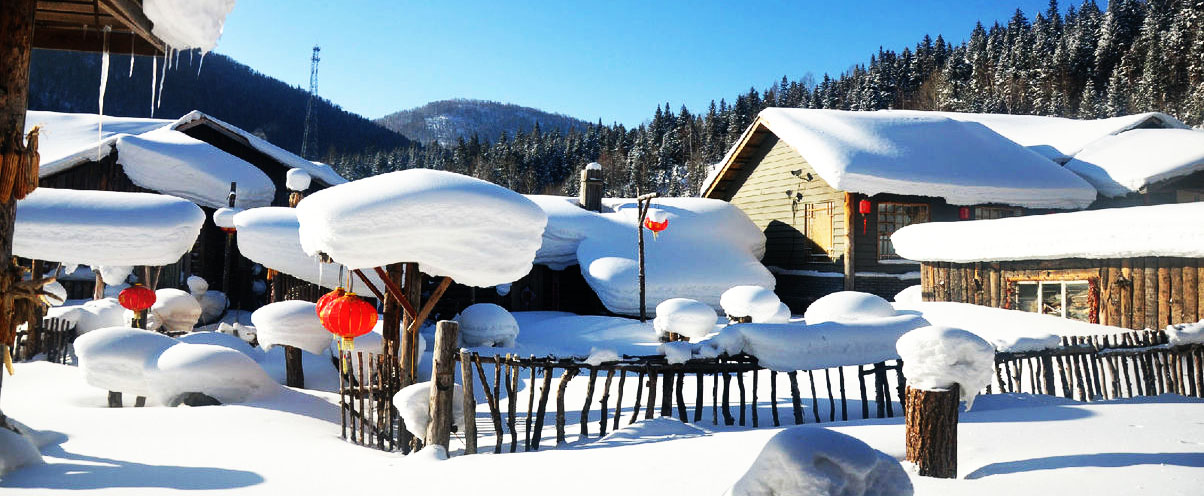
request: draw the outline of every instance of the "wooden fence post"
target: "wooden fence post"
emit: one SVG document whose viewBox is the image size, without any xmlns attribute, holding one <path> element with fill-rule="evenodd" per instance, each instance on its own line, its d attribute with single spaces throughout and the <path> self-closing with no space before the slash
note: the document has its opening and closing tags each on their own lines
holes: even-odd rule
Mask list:
<svg viewBox="0 0 1204 496">
<path fill-rule="evenodd" d="M 940 478 L 957 478 L 957 427 L 959 395 L 959 388 L 956 384 L 947 391 L 927 391 L 908 387 L 906 393 L 905 421 L 906 431 L 906 460 L 915 464 L 919 475 Z"/>
<path fill-rule="evenodd" d="M 432 386 L 430 390 L 430 413 L 431 421 L 428 426 L 424 443 L 428 446 L 438 444 L 448 449 L 453 416 L 454 368 L 455 359 L 453 355 L 458 344 L 458 322 L 444 320 L 437 322 L 432 370 Z"/>
<path fill-rule="evenodd" d="M 465 439 L 465 454 L 477 454 L 477 431 L 475 419 L 476 413 L 476 405 L 470 355 L 467 350 L 461 349 L 459 353 L 463 390 L 464 409 L 462 422 Z"/>
</svg>

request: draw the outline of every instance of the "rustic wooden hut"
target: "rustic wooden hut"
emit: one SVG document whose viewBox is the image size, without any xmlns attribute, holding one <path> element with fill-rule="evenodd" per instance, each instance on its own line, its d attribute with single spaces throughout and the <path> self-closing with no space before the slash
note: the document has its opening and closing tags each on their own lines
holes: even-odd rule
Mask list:
<svg viewBox="0 0 1204 496">
<path fill-rule="evenodd" d="M 1192 203 L 1106 209 L 1020 218 L 951 223 L 934 223 L 907 227 L 892 236 L 898 252 L 911 259 L 922 261 L 921 278 L 924 301 L 950 301 L 1049 314 L 1083 321 L 1135 329 L 1162 329 L 1171 324 L 1196 322 L 1204 318 L 1204 225 L 1197 220 L 1204 214 L 1204 203 Z"/>
<path fill-rule="evenodd" d="M 747 129 L 704 184 L 701 195 L 728 201 L 742 208 L 767 235 L 767 248 L 763 263 L 776 274 L 778 295 L 797 312 L 822 295 L 843 289 L 866 291 L 890 298 L 901 289 L 919 282 L 919 264 L 898 255 L 890 236 L 901 227 L 922 222 L 1001 218 L 1062 209 L 1084 209 L 1097 197 L 1093 187 L 1054 162 L 1002 136 L 981 123 L 954 119 L 941 113 L 901 111 L 860 112 L 775 108 L 764 110 Z"/>
</svg>

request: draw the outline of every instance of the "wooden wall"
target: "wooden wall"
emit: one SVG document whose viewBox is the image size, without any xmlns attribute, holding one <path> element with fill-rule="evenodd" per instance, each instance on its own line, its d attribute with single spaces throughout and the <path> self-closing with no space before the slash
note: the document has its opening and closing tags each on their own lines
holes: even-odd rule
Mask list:
<svg viewBox="0 0 1204 496">
<path fill-rule="evenodd" d="M 1169 324 L 1194 323 L 1204 318 L 1204 258 L 1140 257 L 1139 258 L 1094 260 L 1074 259 L 957 264 L 941 262 L 926 262 L 922 265 L 921 280 L 924 301 L 954 301 L 1000 308 L 1009 307 L 1008 288 L 1014 281 L 1065 280 L 1089 280 L 1098 293 L 1098 323 L 1133 329 L 1165 329 Z"/>
</svg>

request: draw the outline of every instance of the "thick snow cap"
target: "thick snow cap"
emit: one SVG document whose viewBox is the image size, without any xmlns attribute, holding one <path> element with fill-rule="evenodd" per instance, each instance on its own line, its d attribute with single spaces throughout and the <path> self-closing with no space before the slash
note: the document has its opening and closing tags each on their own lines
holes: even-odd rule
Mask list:
<svg viewBox="0 0 1204 496">
<path fill-rule="evenodd" d="M 321 353 L 328 349 L 331 343 L 331 333 L 324 328 L 316 312 L 316 305 L 310 302 L 297 300 L 287 300 L 266 305 L 254 311 L 251 316 L 252 323 L 256 328 L 260 346 L 267 350 L 276 345 L 286 345 L 293 346 L 314 354 Z"/>
<path fill-rule="evenodd" d="M 184 291 L 172 288 L 156 289 L 156 300 L 150 311 L 164 327 L 171 331 L 178 332 L 190 332 L 199 320 L 203 310 L 197 299 L 192 295 Z"/>
<path fill-rule="evenodd" d="M 885 193 L 939 197 L 954 205 L 995 203 L 1034 208 L 1084 209 L 1096 199 L 1096 191 L 1090 184 L 1046 158 L 998 134 L 982 124 L 960 121 L 932 113 L 879 111 L 869 112 L 816 109 L 768 108 L 759 114 L 760 122 L 805 158 L 823 179 L 835 189 L 871 195 Z"/>
<path fill-rule="evenodd" d="M 394 407 L 398 409 L 407 430 L 420 439 L 425 439 L 427 427 L 431 421 L 429 409 L 430 403 L 430 389 L 432 382 L 421 382 L 405 387 L 395 394 L 393 398 Z M 464 406 L 463 399 L 463 387 L 455 382 L 453 394 L 453 411 L 452 420 L 453 426 L 458 426 L 462 423 Z"/>
<path fill-rule="evenodd" d="M 909 478 L 899 462 L 892 457 L 851 436 L 820 427 L 794 427 L 779 432 L 768 441 L 749 469 L 726 494 L 730 496 L 802 496 L 825 495 L 860 496 L 909 496 L 913 494 L 913 488 Z"/>
<path fill-rule="evenodd" d="M 417 262 L 424 273 L 450 277 L 459 283 L 471 286 L 489 287 L 514 281 L 529 273 L 548 218 L 538 206 L 519 194 L 486 181 L 448 172 L 423 169 L 411 169 L 371 177 L 325 189 L 302 200 L 297 207 L 302 248 L 310 255 L 325 253 L 335 261 L 351 268 L 368 268 L 401 262 Z"/>
<path fill-rule="evenodd" d="M 734 286 L 721 294 L 721 305 L 726 314 L 730 317 L 751 317 L 754 321 L 769 320 L 778 312 L 781 302 L 777 295 L 770 289 L 764 287 L 751 285 Z"/>
<path fill-rule="evenodd" d="M 1133 207 L 987 220 L 914 224 L 900 229 L 891 238 L 898 254 L 910 260 L 964 263 L 994 261 L 1078 258 L 1098 259 L 1154 256 L 1198 258 L 1204 257 L 1204 221 L 1204 202 Z"/>
<path fill-rule="evenodd" d="M 715 311 L 711 306 L 693 299 L 681 298 L 672 298 L 662 302 L 656 306 L 656 316 L 653 323 L 654 328 L 658 336 L 671 332 L 691 338 L 703 338 L 715 330 L 718 317 Z"/>
<path fill-rule="evenodd" d="M 202 393 L 225 404 L 240 403 L 277 389 L 278 385 L 268 376 L 260 365 L 243 353 L 226 347 L 209 344 L 178 343 L 162 352 L 155 362 L 155 370 L 149 376 L 149 385 L 152 396 L 168 406 L 175 406 L 180 403 L 183 396 L 189 393 Z"/>
<path fill-rule="evenodd" d="M 199 49 L 204 53 L 214 49 L 221 34 L 226 16 L 234 8 L 235 0 L 144 0 L 143 5 L 143 12 L 153 24 L 152 33 L 174 50 Z"/>
<path fill-rule="evenodd" d="M 805 321 L 809 324 L 815 324 L 832 321 L 839 322 L 845 322 L 878 319 L 896 315 L 895 309 L 891 304 L 881 297 L 871 294 L 853 291 L 840 291 L 819 298 L 809 306 L 804 315 Z"/>
<path fill-rule="evenodd" d="M 468 347 L 489 346 L 514 347 L 516 339 L 519 333 L 519 327 L 514 317 L 505 309 L 495 304 L 489 303 L 477 303 L 465 308 L 456 319 L 460 325 L 460 338 L 461 346 Z"/>
<path fill-rule="evenodd" d="M 742 352 L 756 357 L 762 366 L 778 371 L 815 370 L 840 366 L 869 364 L 899 358 L 895 345 L 900 336 L 911 330 L 930 325 L 925 319 L 916 315 L 900 315 L 884 318 L 845 322 L 770 324 L 737 324 L 726 327 L 718 334 L 699 344 L 699 353 L 704 356 L 717 356 L 723 353 L 734 355 Z"/>
<path fill-rule="evenodd" d="M 18 201 L 13 243 L 13 255 L 36 259 L 99 266 L 166 265 L 176 262 L 192 248 L 205 219 L 204 213 L 195 204 L 175 197 L 156 194 L 38 188 L 23 200 Z"/>
<path fill-rule="evenodd" d="M 240 253 L 247 258 L 275 270 L 327 288 L 332 288 L 344 284 L 340 281 L 341 267 L 337 264 L 320 262 L 318 257 L 307 254 L 301 247 L 296 209 L 284 207 L 262 207 L 239 212 L 234 218 L 234 224 L 238 232 L 237 241 Z M 385 287 L 373 271 L 364 272 L 377 288 Z"/>
<path fill-rule="evenodd" d="M 292 168 L 286 174 L 286 186 L 289 190 L 294 191 L 302 192 L 309 188 L 311 181 L 311 175 L 306 171 L 302 169 Z"/>
<path fill-rule="evenodd" d="M 130 327 L 111 327 L 90 332 L 79 337 L 74 344 L 76 353 L 80 361 L 80 368 L 87 383 L 98 388 L 140 396 L 149 396 L 148 379 L 160 354 L 179 341 L 158 333 Z"/>
<path fill-rule="evenodd" d="M 903 372 L 910 388 L 931 391 L 945 391 L 955 384 L 959 386 L 961 399 L 965 401 L 969 410 L 978 391 L 988 385 L 994 371 L 994 346 L 975 334 L 965 330 L 950 327 L 928 326 L 904 334 L 896 343 L 897 350 L 904 363 Z"/>
<path fill-rule="evenodd" d="M 1100 194 L 1107 197 L 1117 197 L 1139 192 L 1148 185 L 1204 170 L 1204 132 L 1190 129 L 1136 129 L 1112 136 L 1108 136 L 1090 144 L 1066 163 L 1066 168 L 1081 176 L 1098 189 Z"/>
<path fill-rule="evenodd" d="M 137 136 L 126 136 L 117 141 L 118 161 L 131 181 L 140 187 L 185 198 L 200 205 L 215 208 L 227 206 L 230 182 L 237 182 L 236 207 L 247 208 L 270 205 L 275 195 L 275 186 L 267 175 L 255 166 L 206 143 L 178 131 L 163 128 Z"/>
</svg>

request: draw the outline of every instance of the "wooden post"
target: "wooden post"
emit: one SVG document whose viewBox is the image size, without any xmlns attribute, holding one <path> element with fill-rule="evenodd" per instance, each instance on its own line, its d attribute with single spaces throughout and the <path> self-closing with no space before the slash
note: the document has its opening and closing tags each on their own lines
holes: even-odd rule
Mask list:
<svg viewBox="0 0 1204 496">
<path fill-rule="evenodd" d="M 292 387 L 303 388 L 304 384 L 303 357 L 302 350 L 293 346 L 287 345 L 283 345 L 285 352 L 286 380 L 286 385 Z"/>
<path fill-rule="evenodd" d="M 845 247 L 843 255 L 844 275 L 844 289 L 850 291 L 855 290 L 855 222 L 854 205 L 856 201 L 856 195 L 849 192 L 845 192 L 844 199 L 844 209 Z"/>
<path fill-rule="evenodd" d="M 565 369 L 557 385 L 556 408 L 555 422 L 556 438 L 556 443 L 558 446 L 566 442 L 565 431 L 565 408 L 564 395 L 568 384 L 571 379 L 577 375 L 578 369 L 575 368 Z"/>
<path fill-rule="evenodd" d="M 658 197 L 657 193 L 650 193 L 637 197 L 637 209 L 638 215 L 637 219 L 638 253 L 638 272 L 640 311 L 640 323 L 646 322 L 646 295 L 645 286 L 644 233 L 644 221 L 652 199 Z"/>
<path fill-rule="evenodd" d="M 537 414 L 535 421 L 533 433 L 533 438 L 531 442 L 531 450 L 538 451 L 542 435 L 542 431 L 544 424 L 544 420 L 551 384 L 553 369 L 550 364 L 544 368 L 542 384 Z"/>
<path fill-rule="evenodd" d="M 95 279 L 94 277 L 93 300 L 99 300 L 104 298 L 104 288 L 105 284 L 101 273 L 98 268 L 93 268 Z"/>
<path fill-rule="evenodd" d="M 463 391 L 463 417 L 462 422 L 465 444 L 465 454 L 477 454 L 477 429 L 475 420 L 476 412 L 475 392 L 470 354 L 467 350 L 461 349 L 459 354 Z"/>
<path fill-rule="evenodd" d="M 615 373 L 615 368 L 608 368 L 603 387 L 603 393 L 600 399 L 599 404 L 600 421 L 599 422 L 599 437 L 605 437 L 607 431 L 608 411 L 608 405 L 612 380 Z"/>
<path fill-rule="evenodd" d="M 448 448 L 453 418 L 454 368 L 454 354 L 458 343 L 459 323 L 452 321 L 439 321 L 436 326 L 430 395 L 430 422 L 427 429 L 425 439 L 426 445 L 439 445 Z"/>
<path fill-rule="evenodd" d="M 383 304 L 383 315 L 382 330 L 383 354 L 393 359 L 399 357 L 401 343 L 402 315 L 402 305 L 398 298 L 394 297 L 393 292 L 386 292 Z M 396 263 L 385 266 L 386 278 L 399 288 L 404 285 L 404 264 Z"/>
<path fill-rule="evenodd" d="M 586 439 L 588 436 L 588 424 L 592 401 L 594 394 L 595 383 L 598 375 L 598 370 L 592 366 L 589 370 L 589 381 L 587 387 L 586 398 L 581 412 L 579 421 L 580 427 L 580 439 Z M 604 394 L 608 394 L 607 390 Z"/>
<path fill-rule="evenodd" d="M 221 290 L 226 293 L 232 304 L 235 298 L 231 285 L 231 279 L 235 234 L 230 231 L 225 231 L 225 246 L 222 276 L 222 285 Z M 235 208 L 237 182 L 231 182 L 228 197 L 228 208 Z"/>
<path fill-rule="evenodd" d="M 915 464 L 919 475 L 940 478 L 957 478 L 957 431 L 959 388 L 955 385 L 947 391 L 925 391 L 908 387 L 906 394 L 905 420 L 906 432 L 906 460 Z"/>
</svg>

